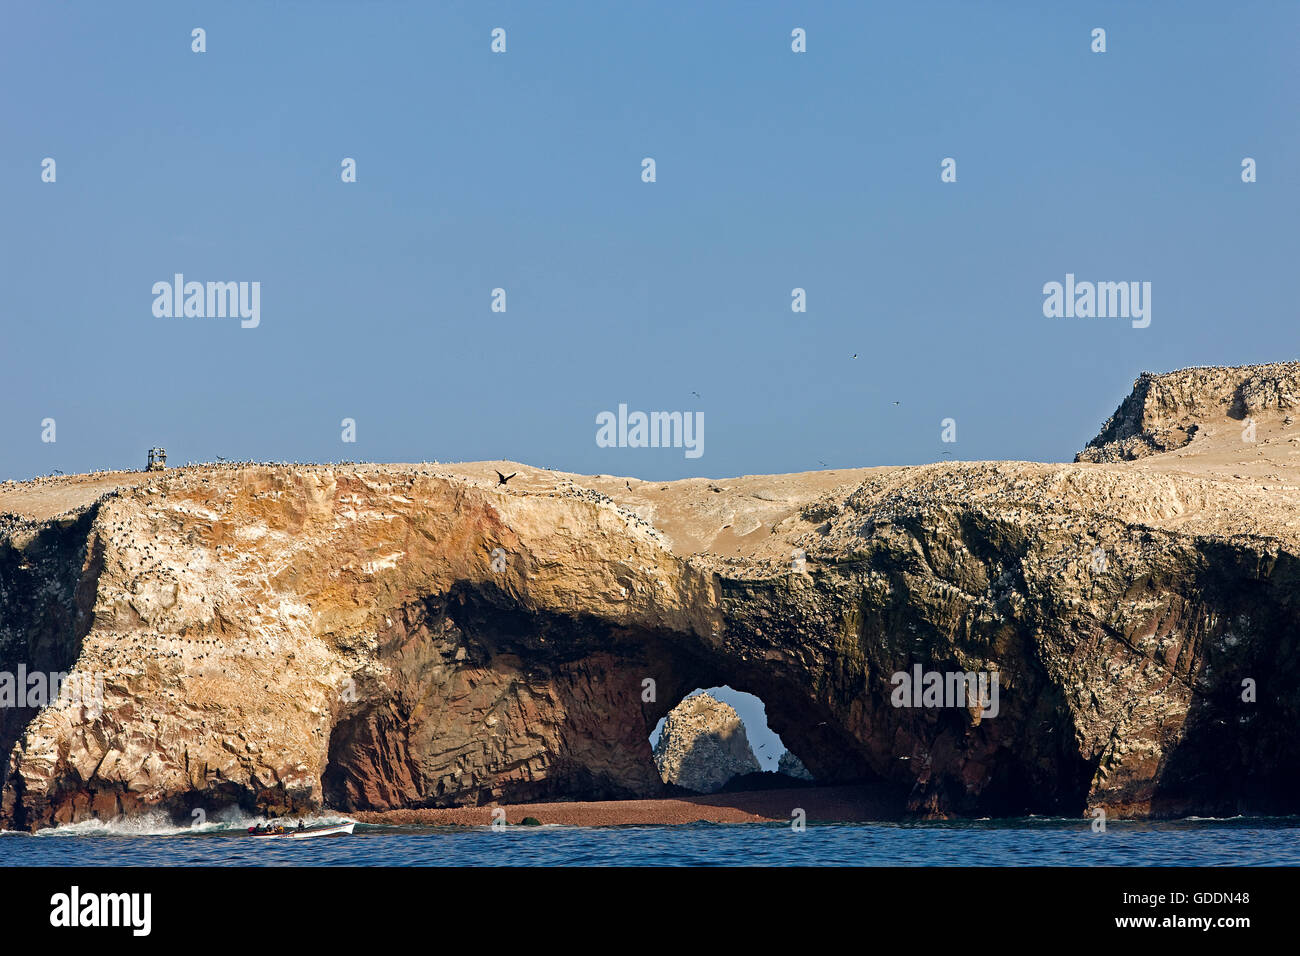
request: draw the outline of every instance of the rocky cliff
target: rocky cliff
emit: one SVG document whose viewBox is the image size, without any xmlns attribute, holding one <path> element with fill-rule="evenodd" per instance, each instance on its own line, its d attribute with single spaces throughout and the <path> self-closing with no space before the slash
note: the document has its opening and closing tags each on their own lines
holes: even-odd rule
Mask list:
<svg viewBox="0 0 1300 956">
<path fill-rule="evenodd" d="M 753 752 L 742 722 L 733 708 L 704 692 L 685 699 L 669 712 L 653 755 L 658 770 L 665 783 L 675 784 L 700 793 L 718 792 L 733 777 L 761 771 L 761 767 Z"/>
<path fill-rule="evenodd" d="M 1105 424 L 1097 437 L 1076 457 L 1076 461 L 1113 461 L 1130 460 L 1180 448 L 1192 442 L 1201 428 L 1229 419 L 1242 423 L 1243 428 L 1258 415 L 1270 416 L 1293 409 L 1300 403 L 1300 375 L 1294 362 L 1237 368 L 1199 367 L 1161 375 L 1145 372 L 1137 380 L 1130 395 Z"/>
<path fill-rule="evenodd" d="M 571 475 L 509 464 L 520 476 L 501 488 L 493 471 L 504 464 L 194 467 L 158 474 L 98 474 L 0 486 L 0 671 L 56 671 L 102 682 L 102 700 L 0 709 L 0 823 L 18 829 L 159 807 L 188 822 L 193 808 L 380 809 L 657 795 L 661 790 L 648 732 L 691 688 L 727 685 L 762 698 L 771 727 L 821 783 L 884 779 L 904 787 L 914 814 L 1084 814 L 1097 805 L 1131 816 L 1300 812 L 1300 693 L 1297 439 L 1288 417 L 1297 365 L 1146 375 L 1078 464 L 965 463 L 662 483 Z M 997 707 L 947 693 L 899 706 L 896 675 L 918 667 L 954 690 L 952 675 L 997 675 Z"/>
</svg>

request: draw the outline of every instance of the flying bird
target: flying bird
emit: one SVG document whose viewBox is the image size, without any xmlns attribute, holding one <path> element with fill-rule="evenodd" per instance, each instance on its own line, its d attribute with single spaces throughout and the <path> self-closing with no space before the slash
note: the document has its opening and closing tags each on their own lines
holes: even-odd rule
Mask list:
<svg viewBox="0 0 1300 956">
<path fill-rule="evenodd" d="M 223 456 L 217 455 L 216 457 L 218 461 L 226 461 L 227 459 Z"/>
<path fill-rule="evenodd" d="M 852 359 L 856 359 L 858 357 L 858 353 L 853 353 L 851 357 Z"/>
<path fill-rule="evenodd" d="M 692 393 L 691 393 L 694 397 L 698 398 L 702 397 L 699 395 L 701 394 L 696 391 L 692 391 Z"/>
<path fill-rule="evenodd" d="M 500 471 L 496 471 L 499 477 L 499 485 L 506 485 L 508 481 L 517 475 L 517 473 L 513 473 L 509 476 L 503 475 Z"/>
</svg>

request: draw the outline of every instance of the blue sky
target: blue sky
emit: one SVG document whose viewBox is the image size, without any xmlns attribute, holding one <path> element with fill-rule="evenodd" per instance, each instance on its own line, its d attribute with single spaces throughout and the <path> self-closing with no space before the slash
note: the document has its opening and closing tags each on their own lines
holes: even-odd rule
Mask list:
<svg viewBox="0 0 1300 956">
<path fill-rule="evenodd" d="M 6 4 L 0 38 L 0 271 L 6 312 L 0 373 L 0 478 L 143 465 L 146 447 L 164 444 L 173 463 L 224 457 L 299 460 L 449 461 L 504 457 L 572 471 L 663 479 L 933 461 L 941 457 L 1070 460 L 1144 371 L 1296 358 L 1297 3 L 1216 3 L 256 3 Z M 1152 282 L 1152 322 L 1044 318 L 1042 286 L 1069 273 L 1081 279 Z M 262 322 L 154 317 L 152 285 L 180 271 L 191 281 L 260 281 Z M 705 452 L 596 446 L 596 414 L 619 407 L 704 413 Z M 957 159 L 957 183 L 939 182 L 942 158 Z M 1107 29 L 1107 53 L 1090 52 L 1092 28 Z M 357 183 L 340 182 L 342 158 L 357 159 Z M 807 289 L 808 312 L 790 312 L 793 287 Z M 1240 181 L 1244 156 L 1258 161 L 1258 183 Z M 492 28 L 507 30 L 507 53 L 490 52 Z M 807 53 L 790 51 L 792 28 L 807 30 Z M 957 420 L 957 444 L 939 441 L 945 417 Z M 207 52 L 191 52 L 192 28 L 206 29 Z M 43 158 L 57 160 L 57 182 L 41 182 Z M 495 287 L 507 290 L 507 312 L 489 310 Z M 356 420 L 356 443 L 341 442 L 341 419 Z M 640 180 L 645 156 L 657 160 L 657 182 Z M 44 418 L 56 419 L 57 442 L 41 442 Z"/>
</svg>

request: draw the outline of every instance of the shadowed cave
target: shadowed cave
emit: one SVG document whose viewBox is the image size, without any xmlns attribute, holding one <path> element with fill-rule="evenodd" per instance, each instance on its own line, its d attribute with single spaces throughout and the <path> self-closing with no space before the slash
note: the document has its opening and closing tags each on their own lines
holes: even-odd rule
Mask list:
<svg viewBox="0 0 1300 956">
<path fill-rule="evenodd" d="M 391 670 L 384 679 L 357 677 L 357 701 L 340 703 L 342 714 L 332 733 L 323 785 L 327 803 L 344 810 L 377 810 L 562 799 L 613 799 L 658 796 L 666 791 L 651 753 L 650 732 L 691 689 L 727 684 L 767 700 L 770 726 L 824 783 L 874 779 L 854 740 L 835 727 L 831 713 L 817 707 L 773 667 L 729 660 L 694 635 L 614 626 L 604 619 L 530 613 L 497 588 L 458 584 L 445 596 L 430 596 L 387 614 L 390 625 L 380 635 L 379 657 Z M 646 680 L 653 680 L 654 700 L 648 700 Z"/>
</svg>

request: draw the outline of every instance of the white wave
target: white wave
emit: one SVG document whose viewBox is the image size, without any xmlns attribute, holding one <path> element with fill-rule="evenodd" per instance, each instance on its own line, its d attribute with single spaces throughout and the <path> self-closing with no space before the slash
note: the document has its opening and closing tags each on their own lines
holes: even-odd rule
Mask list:
<svg viewBox="0 0 1300 956">
<path fill-rule="evenodd" d="M 39 830 L 30 835 L 42 837 L 117 836 L 180 836 L 227 832 L 243 832 L 257 823 L 267 824 L 267 817 L 250 815 L 237 807 L 217 812 L 201 823 L 197 821 L 191 825 L 176 824 L 166 812 L 155 811 L 133 816 L 124 816 L 107 820 L 93 819 Z M 328 813 L 323 815 L 300 817 L 307 826 L 316 826 L 352 822 L 351 818 Z M 278 818 L 275 822 L 295 827 L 299 817 Z"/>
</svg>

